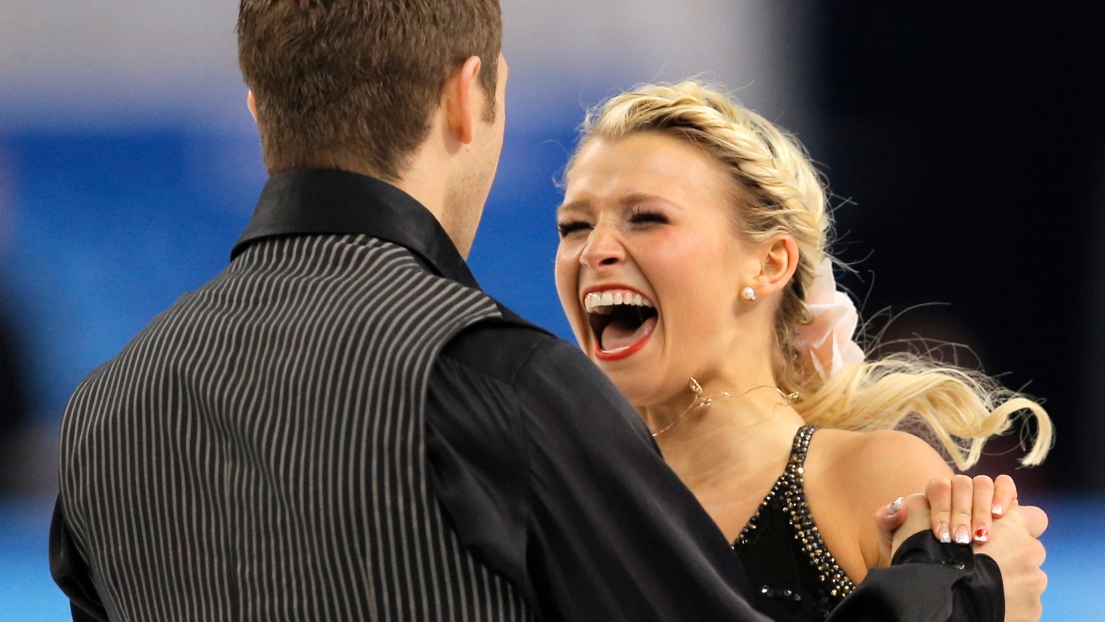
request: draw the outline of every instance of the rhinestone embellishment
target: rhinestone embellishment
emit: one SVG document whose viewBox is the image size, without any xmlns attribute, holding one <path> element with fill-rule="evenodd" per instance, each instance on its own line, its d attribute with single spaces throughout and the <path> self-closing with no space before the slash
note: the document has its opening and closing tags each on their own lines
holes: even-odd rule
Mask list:
<svg viewBox="0 0 1105 622">
<path fill-rule="evenodd" d="M 815 427 L 803 426 L 795 436 L 790 458 L 785 470 L 736 539 L 735 545 L 744 545 L 754 534 L 762 511 L 777 498 L 783 499 L 795 537 L 800 543 L 802 550 L 808 555 L 813 568 L 817 570 L 821 583 L 831 596 L 843 598 L 855 588 L 855 584 L 847 577 L 823 542 L 818 528 L 812 518 L 804 491 L 804 462 Z"/>
</svg>

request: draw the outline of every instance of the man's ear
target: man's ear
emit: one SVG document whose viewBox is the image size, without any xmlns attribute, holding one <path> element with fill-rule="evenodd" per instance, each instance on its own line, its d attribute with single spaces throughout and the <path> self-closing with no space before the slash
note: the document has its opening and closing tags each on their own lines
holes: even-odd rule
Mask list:
<svg viewBox="0 0 1105 622">
<path fill-rule="evenodd" d="M 257 110 L 256 101 L 252 90 L 249 90 L 247 96 L 247 107 L 256 123 L 257 117 Z"/>
<path fill-rule="evenodd" d="M 485 102 L 482 90 L 477 80 L 481 67 L 481 59 L 477 56 L 471 56 L 447 79 L 443 100 L 449 130 L 459 143 L 470 144 L 475 139 L 478 123 L 482 120 Z"/>
<path fill-rule="evenodd" d="M 757 279 L 759 286 L 756 291 L 768 294 L 782 290 L 789 282 L 795 273 L 800 256 L 797 244 L 793 236 L 786 234 L 781 234 L 766 244 L 761 260 L 761 272 Z"/>
</svg>

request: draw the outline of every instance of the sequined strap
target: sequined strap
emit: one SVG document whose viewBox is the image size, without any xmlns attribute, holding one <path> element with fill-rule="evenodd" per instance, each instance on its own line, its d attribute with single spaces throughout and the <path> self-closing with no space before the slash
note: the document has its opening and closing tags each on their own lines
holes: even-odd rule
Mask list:
<svg viewBox="0 0 1105 622">
<path fill-rule="evenodd" d="M 801 427 L 796 433 L 792 443 L 792 449 L 783 473 L 776 481 L 772 488 L 761 502 L 748 522 L 742 529 L 733 543 L 733 547 L 747 543 L 749 538 L 758 527 L 761 516 L 767 507 L 776 497 L 781 495 L 793 484 L 795 477 L 800 477 L 804 470 L 804 464 L 810 440 L 816 428 L 807 425 Z"/>
<path fill-rule="evenodd" d="M 777 487 L 782 484 L 782 494 L 796 538 L 801 543 L 803 551 L 807 554 L 814 569 L 818 572 L 820 581 L 825 585 L 832 596 L 842 597 L 847 596 L 856 586 L 845 574 L 823 541 L 819 529 L 813 520 L 804 490 L 804 464 L 810 441 L 816 428 L 809 426 L 802 426 L 796 435 L 793 443 L 791 457 L 786 470 Z"/>
<path fill-rule="evenodd" d="M 762 512 L 776 498 L 781 498 L 785 507 L 785 512 L 803 551 L 808 555 L 811 564 L 828 593 L 835 597 L 844 597 L 854 589 L 855 585 L 845 574 L 822 540 L 821 534 L 811 515 L 804 489 L 804 465 L 809 445 L 816 428 L 806 425 L 799 429 L 794 438 L 790 457 L 783 473 L 734 542 L 733 547 L 745 544 L 757 528 Z"/>
<path fill-rule="evenodd" d="M 808 451 L 809 444 L 816 429 L 808 424 L 798 429 L 793 440 L 790 458 L 786 467 L 788 473 L 798 472 L 801 468 L 804 472 L 804 464 Z"/>
</svg>

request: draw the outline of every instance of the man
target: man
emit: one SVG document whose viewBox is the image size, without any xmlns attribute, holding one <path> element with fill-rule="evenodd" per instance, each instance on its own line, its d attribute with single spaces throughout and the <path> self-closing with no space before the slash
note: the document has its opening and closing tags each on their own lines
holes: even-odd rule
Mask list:
<svg viewBox="0 0 1105 622">
<path fill-rule="evenodd" d="M 498 0 L 242 0 L 238 27 L 241 64 L 272 176 L 225 272 L 171 306 L 112 360 L 92 373 L 75 392 L 63 419 L 61 490 L 51 538 L 52 569 L 78 620 L 758 620 L 746 601 L 743 573 L 719 531 L 658 455 L 640 419 L 576 348 L 530 326 L 481 292 L 464 263 L 497 165 L 503 134 L 506 64 L 500 57 L 501 26 Z M 965 548 L 944 550 L 926 535 L 899 547 L 901 565 L 857 591 L 849 619 L 925 619 L 1002 598 L 995 564 Z M 995 523 L 995 542 L 1017 543 L 1013 517 Z"/>
</svg>

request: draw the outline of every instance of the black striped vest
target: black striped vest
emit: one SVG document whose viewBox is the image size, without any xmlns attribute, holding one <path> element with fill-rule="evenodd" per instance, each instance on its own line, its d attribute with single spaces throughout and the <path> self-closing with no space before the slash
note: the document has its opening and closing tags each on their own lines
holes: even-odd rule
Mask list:
<svg viewBox="0 0 1105 622">
<path fill-rule="evenodd" d="M 425 271 L 405 248 L 362 235 L 275 238 L 251 244 L 223 273 L 161 314 L 115 358 L 99 368 L 82 383 L 68 405 L 63 421 L 61 494 L 68 522 L 93 573 L 97 590 L 113 620 L 285 620 L 472 621 L 527 620 L 532 617 L 519 589 L 487 570 L 462 549 L 428 486 L 423 409 L 432 364 L 443 345 L 462 328 L 499 312 L 486 295 Z"/>
</svg>

